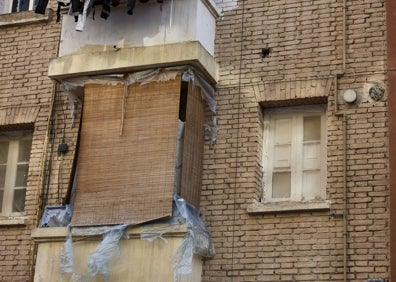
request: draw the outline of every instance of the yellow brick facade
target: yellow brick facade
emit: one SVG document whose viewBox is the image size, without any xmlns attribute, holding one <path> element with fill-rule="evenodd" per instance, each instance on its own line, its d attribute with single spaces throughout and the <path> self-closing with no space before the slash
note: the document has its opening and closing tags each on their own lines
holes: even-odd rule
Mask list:
<svg viewBox="0 0 396 282">
<path fill-rule="evenodd" d="M 224 14 L 217 20 L 215 59 L 218 65 L 217 108 L 218 136 L 214 144 L 208 141 L 205 145 L 201 205 L 202 217 L 213 237 L 217 256 L 203 263 L 202 281 L 344 281 L 344 270 L 348 281 L 365 281 L 369 278 L 390 279 L 388 135 L 387 91 L 382 99 L 375 101 L 368 96 L 368 88 L 373 82 L 386 86 L 386 49 L 385 0 L 363 0 L 341 1 L 317 0 L 313 1 L 281 0 L 267 1 L 255 0 L 235 1 L 217 1 Z M 58 85 L 47 77 L 49 59 L 57 57 L 61 25 L 52 16 L 49 21 L 29 22 L 24 24 L 0 26 L 0 110 L 27 108 L 39 108 L 35 124 L 26 199 L 25 224 L 0 226 L 0 281 L 28 281 L 33 278 L 35 245 L 30 236 L 31 230 L 37 227 L 42 201 L 46 204 L 63 204 L 67 198 L 81 108 L 77 108 L 77 123 L 71 127 L 67 96 Z M 263 117 L 266 107 L 315 104 L 327 100 L 327 175 L 326 198 L 331 204 L 331 210 L 307 210 L 265 213 L 247 211 L 254 201 L 259 201 L 263 198 L 262 176 Z M 343 131 L 346 124 L 347 243 L 346 270 L 344 266 L 344 202 Z M 357 91 L 357 101 L 350 105 L 343 102 L 342 95 L 348 88 Z M 62 158 L 56 152 L 60 141 L 68 143 L 70 152 Z M 263 48 L 270 52 L 265 57 Z"/>
</svg>

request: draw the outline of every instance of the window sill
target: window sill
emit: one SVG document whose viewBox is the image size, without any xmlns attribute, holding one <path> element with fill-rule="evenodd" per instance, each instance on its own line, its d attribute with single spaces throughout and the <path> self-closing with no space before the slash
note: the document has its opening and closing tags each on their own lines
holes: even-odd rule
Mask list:
<svg viewBox="0 0 396 282">
<path fill-rule="evenodd" d="M 265 203 L 259 202 L 255 202 L 247 208 L 248 213 L 252 214 L 259 213 L 271 213 L 286 212 L 301 211 L 324 210 L 330 210 L 330 201 L 321 201 L 299 202 L 293 202 L 287 201 L 289 202 L 269 202 Z"/>
<path fill-rule="evenodd" d="M 26 223 L 26 218 L 24 217 L 0 217 L 0 226 L 8 226 L 21 225 L 25 225 Z"/>
<path fill-rule="evenodd" d="M 47 10 L 45 15 L 37 14 L 33 11 L 27 11 L 15 13 L 1 14 L 0 15 L 0 27 L 4 27 L 8 26 L 19 25 L 34 23 L 41 22 L 47 22 L 51 19 L 52 15 L 52 10 L 48 9 Z"/>
</svg>

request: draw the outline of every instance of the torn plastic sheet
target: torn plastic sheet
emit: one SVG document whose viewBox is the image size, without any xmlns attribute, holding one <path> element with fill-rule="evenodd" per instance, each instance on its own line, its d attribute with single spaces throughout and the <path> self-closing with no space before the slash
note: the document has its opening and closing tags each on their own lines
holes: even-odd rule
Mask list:
<svg viewBox="0 0 396 282">
<path fill-rule="evenodd" d="M 164 82 L 170 80 L 174 80 L 179 72 L 180 71 L 168 69 L 148 69 L 150 70 L 146 70 L 129 74 L 128 79 L 128 85 L 130 85 L 136 83 L 140 83 L 140 85 L 144 85 L 149 83 L 152 82 Z"/>
<path fill-rule="evenodd" d="M 85 85 L 80 85 L 80 80 L 73 80 L 69 81 L 64 81 L 61 85 L 64 91 L 68 93 L 69 104 L 71 120 L 71 126 L 73 127 L 75 121 L 76 115 L 76 105 L 78 104 L 82 104 L 81 98 L 83 94 L 83 86 Z"/>
<path fill-rule="evenodd" d="M 99 274 L 105 281 L 109 281 L 110 273 L 109 265 L 120 257 L 119 240 L 126 234 L 125 231 L 128 225 L 119 225 L 117 226 L 106 226 L 83 228 L 72 228 L 69 232 L 69 237 L 65 243 L 60 256 L 61 272 L 70 276 L 71 281 L 76 282 L 88 282 L 95 281 Z M 174 275 L 174 281 L 180 281 L 181 276 L 192 273 L 194 253 L 209 258 L 214 256 L 215 252 L 212 240 L 209 232 L 200 218 L 200 212 L 193 206 L 175 194 L 174 199 L 173 217 L 156 221 L 156 225 L 152 226 L 148 226 L 141 232 L 141 240 L 153 241 L 159 239 L 167 242 L 164 234 L 171 232 L 179 228 L 181 223 L 186 223 L 188 231 L 181 244 L 175 252 L 173 257 Z M 88 270 L 86 274 L 78 273 L 75 268 L 74 262 L 73 241 L 72 236 L 77 236 L 75 235 L 88 237 L 92 236 L 103 235 L 103 239 L 94 252 L 90 254 L 88 261 Z"/>
<path fill-rule="evenodd" d="M 212 113 L 212 117 L 206 120 L 204 124 L 205 136 L 205 140 L 211 140 L 213 143 L 217 138 L 217 133 L 218 131 L 217 126 L 216 111 L 217 103 L 215 99 L 215 94 L 216 94 L 215 90 L 205 78 L 203 74 L 191 67 L 184 70 L 182 77 L 182 81 L 191 81 L 194 87 L 197 86 L 201 88 L 201 95 L 203 99 L 207 102 L 208 106 Z"/>
<path fill-rule="evenodd" d="M 177 209 L 175 204 L 173 200 L 172 216 L 170 217 L 159 219 L 156 220 L 154 225 L 148 225 L 144 226 L 140 236 L 141 239 L 151 242 L 157 239 L 162 239 L 165 243 L 167 240 L 163 235 L 167 234 L 180 228 L 184 224 L 182 219 L 179 215 L 181 214 L 177 210 Z"/>
<path fill-rule="evenodd" d="M 110 227 L 101 227 L 79 228 L 76 230 L 72 229 L 68 238 L 64 245 L 60 256 L 61 272 L 71 275 L 72 282 L 93 281 L 97 275 L 101 275 L 105 281 L 109 281 L 110 272 L 108 264 L 109 266 L 110 261 L 118 259 L 120 255 L 119 241 L 125 234 L 125 229 L 129 226 L 124 224 Z M 84 236 L 92 236 L 100 234 L 103 234 L 103 239 L 94 252 L 91 253 L 88 260 L 88 269 L 87 274 L 80 274 L 75 270 L 74 261 L 74 256 L 72 238 L 72 234 Z"/>
<path fill-rule="evenodd" d="M 76 116 L 76 104 L 81 104 L 81 101 L 75 93 L 76 92 L 68 92 L 69 94 L 69 105 L 71 113 L 71 127 L 75 126 L 74 125 L 75 120 Z"/>
<path fill-rule="evenodd" d="M 194 254 L 209 258 L 213 257 L 215 254 L 214 246 L 209 232 L 200 218 L 200 213 L 194 206 L 175 194 L 174 201 L 173 214 L 171 218 L 165 219 L 163 221 L 164 225 L 158 225 L 145 228 L 142 232 L 141 239 L 151 242 L 157 239 L 160 239 L 167 243 L 166 237 L 165 239 L 163 235 L 180 227 L 180 223 L 185 223 L 187 226 L 187 232 L 182 242 L 175 252 L 173 257 L 174 277 L 174 281 L 180 281 L 181 276 L 190 274 L 192 271 Z"/>
<path fill-rule="evenodd" d="M 177 211 L 187 225 L 188 231 L 184 238 L 182 243 L 178 248 L 173 257 L 174 267 L 174 280 L 179 281 L 181 276 L 192 272 L 193 255 L 198 254 L 204 257 L 209 258 L 213 257 L 215 254 L 214 246 L 209 232 L 200 218 L 200 212 L 192 205 L 183 199 L 176 195 L 175 194 L 174 199 Z"/>
<path fill-rule="evenodd" d="M 71 220 L 72 212 L 72 208 L 69 204 L 64 206 L 45 206 L 45 208 L 39 224 L 39 227 L 63 227 L 68 226 Z"/>
<path fill-rule="evenodd" d="M 61 272 L 67 274 L 73 274 L 74 272 L 74 257 L 73 246 L 72 237 L 70 233 L 65 243 L 61 252 L 60 256 L 60 260 Z"/>
<path fill-rule="evenodd" d="M 194 253 L 201 255 L 201 256 L 209 258 L 215 255 L 214 247 L 211 238 L 210 234 L 205 225 L 202 221 L 200 217 L 200 212 L 192 205 L 177 195 L 175 195 L 174 200 L 176 205 L 177 211 L 183 219 L 187 226 L 190 231 L 192 231 L 192 235 L 194 240 Z"/>
<path fill-rule="evenodd" d="M 212 113 L 216 113 L 217 101 L 216 103 L 215 96 L 215 90 L 211 85 L 204 77 L 204 75 L 200 72 L 191 67 L 187 67 L 184 71 L 182 76 L 182 80 L 187 82 L 191 80 L 194 86 L 197 86 L 201 88 L 201 94 L 203 99 L 207 102 L 209 107 L 212 112 Z"/>
<path fill-rule="evenodd" d="M 202 97 L 206 102 L 213 115 L 210 120 L 207 120 L 204 125 L 205 133 L 205 139 L 208 140 L 215 141 L 217 137 L 216 108 L 217 104 L 215 97 L 216 90 L 205 78 L 205 77 L 201 72 L 190 66 L 184 66 L 182 67 L 175 67 L 150 69 L 129 74 L 127 78 L 127 86 L 138 82 L 142 85 L 152 82 L 161 82 L 170 80 L 176 78 L 177 74 L 181 73 L 183 81 L 192 82 L 194 86 L 200 87 Z M 80 96 L 82 98 L 83 88 L 86 84 L 90 83 L 106 85 L 113 85 L 126 83 L 123 76 L 119 74 L 115 74 L 113 75 L 102 75 L 89 77 L 85 76 L 63 80 L 61 84 L 64 89 L 69 93 L 69 100 L 72 119 L 72 126 L 76 115 L 76 109 L 75 105 L 80 102 Z"/>
<path fill-rule="evenodd" d="M 188 233 L 184 238 L 183 241 L 176 251 L 173 258 L 174 264 L 174 281 L 176 282 L 180 281 L 181 274 L 182 275 L 187 275 L 191 273 L 192 271 L 193 258 L 194 250 L 194 246 L 192 238 Z"/>
<path fill-rule="evenodd" d="M 211 140 L 213 143 L 217 138 L 218 129 L 217 126 L 217 118 L 215 114 L 213 114 L 211 118 L 207 118 L 204 123 L 204 130 L 205 140 Z"/>
<path fill-rule="evenodd" d="M 147 241 L 152 242 L 157 239 L 161 239 L 163 241 L 167 243 L 169 241 L 163 236 L 166 234 L 171 232 L 176 229 L 180 228 L 180 224 L 177 220 L 175 221 L 176 218 L 172 218 L 166 221 L 167 224 L 158 225 L 156 225 L 144 228 L 140 236 L 141 239 Z"/>
</svg>

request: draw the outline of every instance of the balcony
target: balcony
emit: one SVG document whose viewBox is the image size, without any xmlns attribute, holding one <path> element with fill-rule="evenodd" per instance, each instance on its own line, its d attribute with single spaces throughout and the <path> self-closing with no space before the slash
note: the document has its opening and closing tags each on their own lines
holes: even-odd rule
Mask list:
<svg viewBox="0 0 396 282">
<path fill-rule="evenodd" d="M 211 0 L 183 0 L 165 1 L 161 4 L 152 0 L 147 3 L 137 3 L 132 15 L 127 14 L 127 7 L 122 4 L 112 9 L 107 20 L 100 17 L 100 6 L 96 7 L 95 19 L 93 19 L 93 11 L 88 15 L 82 31 L 76 31 L 76 23 L 73 16 L 64 15 L 62 21 L 62 28 L 59 49 L 59 57 L 51 61 L 49 67 L 49 77 L 60 80 L 66 77 L 97 74 L 128 72 L 151 68 L 170 66 L 193 65 L 205 73 L 209 81 L 217 81 L 216 66 L 214 59 L 214 44 L 216 20 L 218 13 L 216 6 Z"/>
</svg>

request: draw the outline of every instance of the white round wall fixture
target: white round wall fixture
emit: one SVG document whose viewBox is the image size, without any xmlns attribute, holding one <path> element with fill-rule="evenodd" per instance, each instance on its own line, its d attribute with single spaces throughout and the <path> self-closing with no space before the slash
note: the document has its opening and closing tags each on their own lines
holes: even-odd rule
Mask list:
<svg viewBox="0 0 396 282">
<path fill-rule="evenodd" d="M 344 91 L 343 97 L 344 101 L 348 103 L 354 103 L 356 101 L 357 97 L 357 95 L 355 91 L 351 89 Z"/>
</svg>

